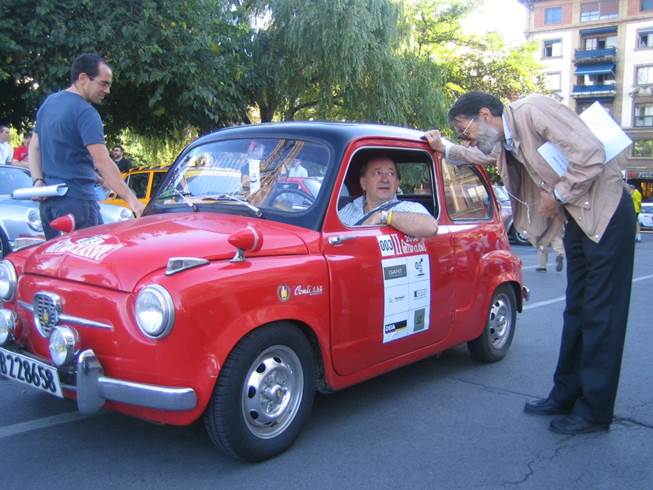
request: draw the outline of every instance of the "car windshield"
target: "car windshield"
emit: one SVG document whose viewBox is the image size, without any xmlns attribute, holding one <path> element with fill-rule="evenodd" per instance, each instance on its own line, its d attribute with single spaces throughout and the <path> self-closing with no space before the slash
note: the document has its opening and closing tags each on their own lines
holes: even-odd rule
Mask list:
<svg viewBox="0 0 653 490">
<path fill-rule="evenodd" d="M 648 204 L 644 203 L 642 203 L 641 208 L 641 213 L 653 214 L 653 203 Z"/>
<path fill-rule="evenodd" d="M 304 213 L 313 206 L 321 190 L 321 185 L 329 163 L 329 152 L 326 146 L 315 143 L 291 139 L 243 139 L 212 142 L 193 147 L 174 165 L 153 199 L 154 208 L 190 207 L 193 211 L 219 208 L 234 213 L 253 213 L 260 216 L 270 209 L 292 214 Z"/>
<path fill-rule="evenodd" d="M 32 187 L 32 182 L 28 173 L 20 168 L 0 167 L 0 195 L 11 195 L 13 191 L 19 188 Z"/>
<path fill-rule="evenodd" d="M 500 202 L 508 201 L 509 200 L 509 196 L 505 189 L 503 187 L 499 186 L 493 186 L 494 191 L 497 198 Z"/>
</svg>

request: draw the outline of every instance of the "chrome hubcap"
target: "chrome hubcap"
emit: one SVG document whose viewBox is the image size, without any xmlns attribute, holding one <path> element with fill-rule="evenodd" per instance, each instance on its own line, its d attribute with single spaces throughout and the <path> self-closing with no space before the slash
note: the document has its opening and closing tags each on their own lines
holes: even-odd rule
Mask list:
<svg viewBox="0 0 653 490">
<path fill-rule="evenodd" d="M 512 327 L 512 317 L 511 304 L 508 298 L 505 294 L 500 294 L 495 299 L 490 309 L 488 321 L 488 329 L 490 341 L 494 348 L 499 349 L 503 347 L 507 340 Z"/>
<path fill-rule="evenodd" d="M 278 345 L 270 347 L 261 353 L 251 365 L 244 382 L 242 394 L 242 408 L 244 419 L 249 429 L 255 436 L 265 439 L 273 438 L 283 432 L 296 416 L 303 394 L 303 370 L 300 361 L 295 352 L 285 346 Z"/>
</svg>

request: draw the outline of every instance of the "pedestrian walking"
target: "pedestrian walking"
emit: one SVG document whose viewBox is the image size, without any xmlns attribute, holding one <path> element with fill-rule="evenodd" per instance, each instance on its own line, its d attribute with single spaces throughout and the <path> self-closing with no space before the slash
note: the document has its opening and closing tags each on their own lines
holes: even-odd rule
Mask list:
<svg viewBox="0 0 653 490">
<path fill-rule="evenodd" d="M 562 236 L 560 235 L 553 238 L 549 244 L 542 244 L 537 249 L 538 261 L 538 265 L 535 270 L 538 272 L 546 272 L 548 265 L 548 255 L 549 247 L 553 249 L 556 255 L 555 262 L 555 270 L 558 272 L 562 271 L 564 266 L 564 249 Z"/>
</svg>

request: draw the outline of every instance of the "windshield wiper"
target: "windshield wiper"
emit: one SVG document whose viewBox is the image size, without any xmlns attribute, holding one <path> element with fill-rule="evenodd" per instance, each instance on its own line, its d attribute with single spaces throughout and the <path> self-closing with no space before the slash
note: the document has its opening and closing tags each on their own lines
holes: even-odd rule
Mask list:
<svg viewBox="0 0 653 490">
<path fill-rule="evenodd" d="M 262 217 L 262 211 L 257 207 L 242 199 L 235 196 L 231 194 L 218 194 L 220 195 L 210 196 L 204 197 L 203 200 L 222 200 L 220 199 L 234 201 L 245 206 L 254 212 L 257 217 Z"/>
<path fill-rule="evenodd" d="M 195 212 L 199 211 L 197 205 L 190 200 L 187 196 L 190 194 L 186 193 L 183 193 L 177 189 L 173 188 L 174 193 L 181 197 L 185 204 L 186 204 Z"/>
</svg>

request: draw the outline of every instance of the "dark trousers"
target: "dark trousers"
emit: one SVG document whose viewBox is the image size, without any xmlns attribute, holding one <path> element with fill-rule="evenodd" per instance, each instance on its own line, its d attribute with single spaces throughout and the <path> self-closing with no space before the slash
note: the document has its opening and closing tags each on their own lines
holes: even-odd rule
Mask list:
<svg viewBox="0 0 653 490">
<path fill-rule="evenodd" d="M 620 372 L 629 306 L 633 269 L 635 225 L 635 215 L 631 197 L 625 191 L 600 243 L 591 242 L 569 214 L 564 240 L 567 263 L 567 280 L 566 303 L 559 359 L 554 376 L 554 386 L 549 396 L 564 406 L 573 407 L 571 412 L 595 423 L 610 423 L 612 419 Z"/>
<path fill-rule="evenodd" d="M 45 236 L 47 240 L 57 237 L 61 234 L 48 224 L 53 220 L 67 214 L 72 214 L 75 218 L 75 229 L 80 229 L 101 224 L 103 224 L 102 218 L 99 206 L 97 202 L 93 200 L 83 200 L 65 196 L 49 198 L 40 203 L 40 215 Z"/>
</svg>

